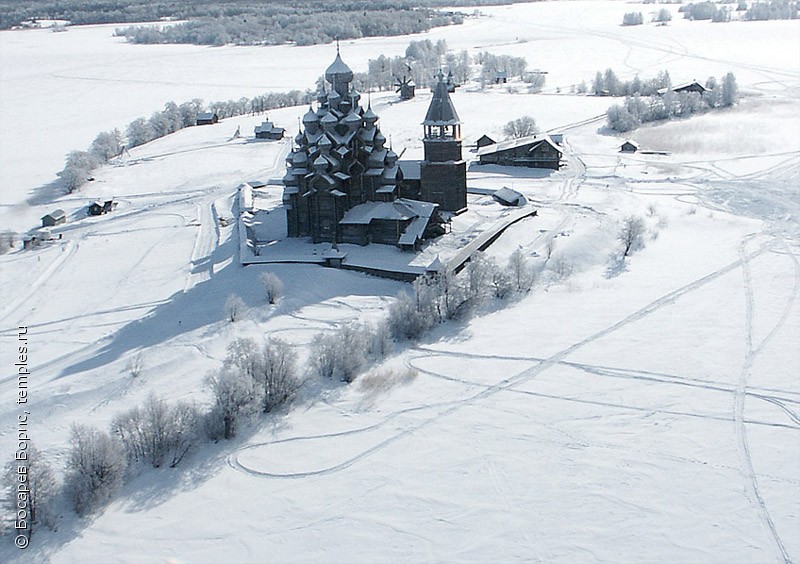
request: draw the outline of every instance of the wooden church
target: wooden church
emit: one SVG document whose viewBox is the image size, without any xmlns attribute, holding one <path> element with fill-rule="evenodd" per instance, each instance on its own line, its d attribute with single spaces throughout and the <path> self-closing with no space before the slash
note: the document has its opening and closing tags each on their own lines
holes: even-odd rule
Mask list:
<svg viewBox="0 0 800 564">
<path fill-rule="evenodd" d="M 466 166 L 461 157 L 460 123 L 441 77 L 424 123 L 425 160 L 421 167 L 421 180 L 417 190 L 401 195 L 399 187 L 403 177 L 399 167 L 397 154 L 389 147 L 377 123 L 379 119 L 369 105 L 365 110 L 360 104 L 361 95 L 352 87 L 353 71 L 343 62 L 337 48 L 336 58 L 324 74 L 330 87 L 319 92 L 316 111 L 312 105 L 302 120 L 303 127 L 295 139 L 295 145 L 287 160 L 283 197 L 289 237 L 310 237 L 314 243 L 394 244 L 404 249 L 418 249 L 424 239 L 445 233 L 441 211 L 461 211 L 466 208 Z"/>
</svg>

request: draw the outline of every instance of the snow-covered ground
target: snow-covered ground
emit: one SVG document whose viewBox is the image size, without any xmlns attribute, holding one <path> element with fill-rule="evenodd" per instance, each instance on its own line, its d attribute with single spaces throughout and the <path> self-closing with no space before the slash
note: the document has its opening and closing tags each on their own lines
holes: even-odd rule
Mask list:
<svg viewBox="0 0 800 564">
<path fill-rule="evenodd" d="M 289 412 L 273 417 L 233 442 L 209 446 L 175 470 L 147 471 L 128 484 L 104 513 L 91 520 L 60 519 L 58 533 L 39 532 L 29 550 L 19 551 L 4 537 L 0 562 L 398 562 L 800 562 L 800 228 L 800 26 L 797 21 L 715 24 L 675 19 L 667 26 L 620 27 L 623 13 L 653 6 L 603 1 L 538 3 L 481 9 L 485 16 L 424 35 L 459 49 L 517 55 L 549 73 L 545 94 L 532 95 L 466 85 L 453 95 L 469 144 L 485 133 L 497 139 L 506 121 L 529 113 L 543 129 L 565 130 L 569 166 L 555 173 L 470 166 L 469 186 L 488 189 L 508 186 L 525 193 L 540 214 L 511 227 L 489 250 L 500 261 L 518 249 L 541 261 L 552 238 L 558 282 L 551 276 L 517 304 L 439 328 L 421 344 L 400 350 L 387 366 L 416 368 L 416 379 L 379 382 L 374 378 L 304 392 Z M 248 138 L 261 115 L 186 130 L 134 149 L 75 195 L 57 196 L 51 184 L 67 150 L 86 148 L 96 134 L 157 110 L 170 100 L 217 100 L 310 86 L 333 58 L 332 46 L 255 48 L 129 45 L 111 35 L 114 26 L 94 26 L 57 34 L 41 30 L 0 32 L 0 222 L 25 232 L 45 213 L 60 206 L 69 216 L 51 247 L 1 256 L 0 445 L 6 459 L 14 450 L 17 384 L 13 369 L 19 325 L 29 327 L 31 436 L 58 466 L 63 462 L 73 421 L 106 427 L 113 415 L 156 392 L 168 399 L 207 401 L 203 381 L 234 337 L 280 335 L 304 354 L 315 335 L 349 319 L 378 319 L 405 284 L 312 265 L 238 266 L 236 229 L 233 197 L 240 182 L 281 177 L 288 144 L 232 138 L 238 126 Z M 610 66 L 624 77 L 667 70 L 676 82 L 734 71 L 746 97 L 732 110 L 640 129 L 631 136 L 657 155 L 618 153 L 623 138 L 600 132 L 608 99 L 569 95 L 570 87 Z M 421 156 L 420 124 L 431 95 L 422 90 L 414 101 L 398 103 L 388 93 L 372 97 L 382 129 L 405 159 Z M 646 218 L 648 245 L 628 259 L 624 272 L 608 268 L 619 220 L 632 213 Z M 342 56 L 357 71 L 378 54 L 401 54 L 411 37 L 343 42 Z M 276 307 L 267 307 L 257 276 L 268 269 L 286 281 L 287 294 Z M 489 198 L 473 197 L 463 231 L 502 213 Z M 222 303 L 235 292 L 250 306 L 244 320 L 231 325 L 222 318 Z M 87 203 L 111 195 L 120 205 L 109 216 L 85 217 Z M 302 107 L 270 112 L 271 119 L 294 135 Z M 125 365 L 141 353 L 145 370 L 134 380 Z"/>
</svg>

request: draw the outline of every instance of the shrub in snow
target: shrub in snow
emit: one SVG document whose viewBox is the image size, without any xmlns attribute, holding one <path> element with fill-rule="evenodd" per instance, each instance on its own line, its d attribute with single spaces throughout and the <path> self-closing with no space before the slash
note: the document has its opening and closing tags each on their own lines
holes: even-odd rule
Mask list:
<svg viewBox="0 0 800 564">
<path fill-rule="evenodd" d="M 118 437 L 130 463 L 145 462 L 157 468 L 166 463 L 170 467 L 176 467 L 198 442 L 201 418 L 199 412 L 193 405 L 182 402 L 174 405 L 169 405 L 161 398 L 151 395 L 142 406 L 131 409 L 116 416 L 111 425 L 112 433 Z"/>
<path fill-rule="evenodd" d="M 251 339 L 237 339 L 229 345 L 225 365 L 230 370 L 238 369 L 241 373 L 250 377 L 253 381 L 256 393 L 260 398 L 262 411 L 266 413 L 288 401 L 296 390 L 299 384 L 297 376 L 297 355 L 288 343 L 280 339 L 271 339 L 261 346 Z"/>
<path fill-rule="evenodd" d="M 527 293 L 532 287 L 536 277 L 536 272 L 531 263 L 520 249 L 516 249 L 509 258 L 507 269 L 511 280 L 514 291 L 521 293 Z"/>
<path fill-rule="evenodd" d="M 397 299 L 389 308 L 387 323 L 390 332 L 394 339 L 399 341 L 404 340 L 416 340 L 422 337 L 425 333 L 432 325 L 432 319 L 424 316 L 417 306 L 416 298 L 404 292 L 399 295 Z"/>
<path fill-rule="evenodd" d="M 364 324 L 353 322 L 341 326 L 333 332 L 319 334 L 312 345 L 311 358 L 312 371 L 322 378 L 338 379 L 350 383 L 363 370 L 368 361 L 368 354 L 372 337 L 369 326 Z"/>
<path fill-rule="evenodd" d="M 220 438 L 231 439 L 235 437 L 238 424 L 241 420 L 249 417 L 257 411 L 258 399 L 253 379 L 246 374 L 233 370 L 229 366 L 209 374 L 207 380 L 212 396 L 213 406 L 208 416 L 207 429 L 212 439 Z"/>
<path fill-rule="evenodd" d="M 21 529 L 16 530 L 16 534 L 25 534 L 29 541 L 36 528 L 41 525 L 51 528 L 55 525 L 55 504 L 58 491 L 58 485 L 50 466 L 44 455 L 30 442 L 28 448 L 20 452 L 26 457 L 21 460 L 16 458 L 7 464 L 5 470 L 5 482 L 8 486 L 7 492 L 10 503 L 11 514 L 17 515 L 17 499 L 23 485 L 27 490 L 27 496 L 28 516 Z M 21 476 L 25 476 L 25 482 L 21 481 Z"/>
<path fill-rule="evenodd" d="M 0 233 L 0 255 L 4 254 L 11 250 L 14 246 L 16 236 L 11 230 L 5 230 Z"/>
<path fill-rule="evenodd" d="M 144 368 L 144 359 L 142 353 L 138 353 L 130 358 L 126 364 L 126 369 L 130 375 L 134 378 L 140 376 Z"/>
<path fill-rule="evenodd" d="M 75 510 L 79 515 L 86 515 L 105 505 L 113 496 L 120 487 L 126 467 L 125 454 L 119 443 L 106 433 L 93 427 L 78 425 L 73 425 L 71 433 L 71 448 L 67 458 L 64 488 L 65 493 L 72 502 Z"/>
<path fill-rule="evenodd" d="M 265 290 L 266 297 L 269 304 L 275 304 L 283 294 L 284 289 L 284 285 L 281 279 L 273 273 L 269 272 L 264 272 L 258 277 Z"/>
<path fill-rule="evenodd" d="M 246 307 L 244 301 L 237 295 L 231 293 L 226 300 L 224 306 L 225 317 L 232 323 L 238 320 Z"/>
</svg>

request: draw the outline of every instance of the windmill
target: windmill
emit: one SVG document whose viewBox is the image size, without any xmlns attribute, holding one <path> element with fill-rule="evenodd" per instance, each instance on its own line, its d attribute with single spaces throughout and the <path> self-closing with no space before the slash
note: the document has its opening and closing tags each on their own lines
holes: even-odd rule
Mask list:
<svg viewBox="0 0 800 564">
<path fill-rule="evenodd" d="M 403 75 L 402 79 L 395 77 L 395 81 L 396 93 L 400 94 L 400 100 L 409 100 L 415 97 L 415 90 L 416 86 L 411 77 Z"/>
</svg>

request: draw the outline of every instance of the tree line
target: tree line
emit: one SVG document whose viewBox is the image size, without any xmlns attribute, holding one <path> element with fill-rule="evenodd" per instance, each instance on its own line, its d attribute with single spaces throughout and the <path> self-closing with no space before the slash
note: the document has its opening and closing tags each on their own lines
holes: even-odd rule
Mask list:
<svg viewBox="0 0 800 564">
<path fill-rule="evenodd" d="M 300 105 L 309 103 L 315 98 L 311 91 L 292 90 L 284 93 L 268 93 L 251 98 L 243 97 L 237 100 L 219 101 L 206 105 L 198 99 L 178 104 L 168 101 L 163 110 L 154 112 L 149 118 L 141 117 L 130 122 L 125 129 L 124 134 L 118 129 L 99 133 L 87 151 L 74 150 L 67 155 L 65 165 L 58 175 L 67 191 L 71 193 L 83 186 L 91 177 L 92 171 L 123 153 L 126 149 L 138 146 L 196 124 L 197 114 L 206 111 L 216 112 L 220 119 L 242 115 L 263 113 L 268 110 Z"/>
<path fill-rule="evenodd" d="M 734 74 L 729 72 L 719 81 L 711 76 L 705 83 L 706 92 L 674 92 L 670 84 L 660 93 L 644 95 L 637 92 L 627 97 L 623 104 L 615 104 L 607 110 L 607 123 L 610 128 L 619 132 L 630 131 L 647 122 L 666 120 L 676 117 L 685 117 L 711 109 L 729 107 L 736 103 L 738 96 L 738 88 Z"/>
<path fill-rule="evenodd" d="M 232 22 L 236 20 L 268 21 L 281 26 L 290 16 L 303 16 L 307 18 L 316 14 L 348 13 L 393 11 L 405 13 L 404 19 L 415 13 L 417 20 L 427 20 L 432 27 L 436 14 L 432 9 L 452 6 L 453 2 L 446 0 L 349 0 L 332 4 L 324 0 L 295 0 L 256 2 L 249 0 L 229 0 L 222 2 L 210 0 L 93 0 L 89 3 L 84 0 L 0 0 L 0 29 L 7 29 L 37 19 L 53 19 L 66 20 L 75 25 L 88 24 L 154 22 L 167 19 L 174 20 L 224 20 Z M 509 4 L 512 0 L 458 0 L 458 6 L 475 6 Z M 364 36 L 371 35 L 380 27 L 385 27 L 388 35 L 396 35 L 408 32 L 391 33 L 392 27 L 375 18 L 375 30 L 366 25 Z M 517 2 L 538 0 L 513 0 Z"/>
</svg>

